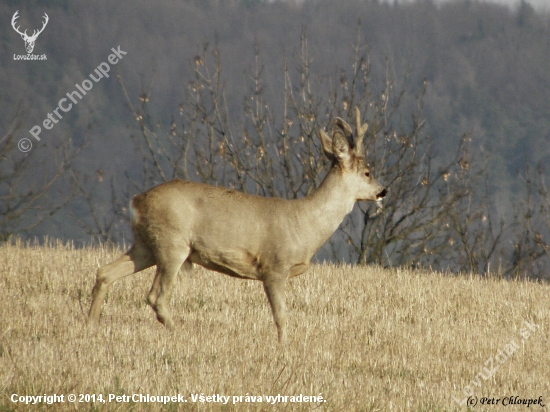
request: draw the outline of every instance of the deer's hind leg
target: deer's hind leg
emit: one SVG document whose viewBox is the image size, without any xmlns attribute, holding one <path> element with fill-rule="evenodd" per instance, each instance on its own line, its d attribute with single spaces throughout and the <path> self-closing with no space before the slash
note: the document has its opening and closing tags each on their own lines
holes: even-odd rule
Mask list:
<svg viewBox="0 0 550 412">
<path fill-rule="evenodd" d="M 89 321 L 96 323 L 99 319 L 105 297 L 112 283 L 117 280 L 152 266 L 155 264 L 155 259 L 149 249 L 136 242 L 127 252 L 116 260 L 100 268 L 97 272 L 95 285 L 92 291 L 92 301 L 89 312 Z"/>
<path fill-rule="evenodd" d="M 156 313 L 157 320 L 166 326 L 171 331 L 174 327 L 174 323 L 167 308 L 171 289 L 175 279 L 182 265 L 185 271 L 192 269 L 192 263 L 187 259 L 189 255 L 189 247 L 184 250 L 180 250 L 176 252 L 162 253 L 157 259 L 157 269 L 152 286 L 147 298 L 148 303 Z"/>
</svg>

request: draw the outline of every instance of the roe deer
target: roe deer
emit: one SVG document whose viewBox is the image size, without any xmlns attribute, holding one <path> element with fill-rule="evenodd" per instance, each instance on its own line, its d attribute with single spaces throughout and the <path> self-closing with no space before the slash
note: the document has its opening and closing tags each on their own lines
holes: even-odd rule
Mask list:
<svg viewBox="0 0 550 412">
<path fill-rule="evenodd" d="M 218 187 L 176 179 L 159 185 L 133 198 L 131 205 L 134 243 L 128 251 L 117 260 L 98 270 L 89 315 L 91 321 L 98 321 L 105 296 L 111 284 L 121 278 L 155 265 L 157 269 L 147 300 L 161 323 L 172 329 L 174 324 L 167 309 L 167 303 L 171 287 L 180 268 L 190 271 L 193 263 L 235 277 L 262 281 L 270 305 L 280 341 L 284 341 L 286 324 L 285 287 L 288 279 L 305 272 L 313 255 L 330 237 L 358 200 L 381 201 L 388 191 L 373 178 L 364 158 L 362 140 L 368 126 L 361 123 L 359 109 L 355 108 L 355 136 L 349 125 L 339 117 L 335 121 L 331 139 L 323 130 L 319 133 L 325 155 L 332 161 L 332 167 L 318 189 L 308 197 L 292 200 L 260 197 Z"/>
</svg>

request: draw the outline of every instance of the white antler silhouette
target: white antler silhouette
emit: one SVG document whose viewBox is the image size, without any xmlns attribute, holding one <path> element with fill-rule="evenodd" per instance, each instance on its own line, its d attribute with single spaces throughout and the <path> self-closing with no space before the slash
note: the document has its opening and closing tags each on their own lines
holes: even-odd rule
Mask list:
<svg viewBox="0 0 550 412">
<path fill-rule="evenodd" d="M 18 11 L 16 11 L 12 18 L 12 21 L 11 21 L 13 29 L 18 33 L 19 33 L 25 42 L 26 49 L 29 54 L 33 51 L 36 39 L 46 26 L 49 20 L 48 16 L 45 12 L 43 18 L 45 19 L 42 28 L 39 30 L 34 30 L 32 36 L 28 36 L 25 29 L 24 33 L 19 30 L 19 26 L 16 27 L 16 20 L 19 18 Z"/>
</svg>

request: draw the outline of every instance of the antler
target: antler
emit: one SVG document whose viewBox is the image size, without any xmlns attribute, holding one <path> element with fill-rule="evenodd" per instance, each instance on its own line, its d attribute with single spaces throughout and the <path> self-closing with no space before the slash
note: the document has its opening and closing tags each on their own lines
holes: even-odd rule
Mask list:
<svg viewBox="0 0 550 412">
<path fill-rule="evenodd" d="M 355 150 L 358 155 L 363 155 L 363 142 L 364 136 L 368 128 L 368 123 L 361 124 L 361 117 L 359 108 L 357 106 L 354 109 L 355 121 L 355 125 L 356 129 L 355 132 Z"/>
<path fill-rule="evenodd" d="M 19 29 L 20 25 L 16 27 L 16 20 L 19 18 L 18 11 L 16 11 L 12 18 L 12 19 L 11 23 L 14 30 L 18 33 L 26 40 L 32 41 L 36 39 L 40 33 L 44 30 L 49 20 L 49 16 L 45 12 L 43 17 L 45 20 L 41 29 L 37 31 L 38 30 L 34 30 L 32 36 L 28 36 L 26 32 L 27 31 L 26 29 L 23 33 Z"/>
<path fill-rule="evenodd" d="M 36 39 L 41 32 L 43 31 L 47 24 L 49 20 L 47 13 L 46 14 L 45 12 L 43 17 L 45 20 L 42 27 L 39 31 L 34 30 L 33 33 L 34 34 L 30 37 L 33 39 Z"/>
<path fill-rule="evenodd" d="M 334 120 L 335 125 L 339 127 L 344 133 L 349 142 L 354 144 L 354 150 L 357 155 L 363 155 L 363 139 L 366 132 L 368 128 L 368 123 L 361 124 L 360 111 L 358 107 L 354 107 L 355 132 L 355 136 L 353 135 L 352 130 L 348 123 L 343 120 L 342 118 L 338 117 Z"/>
<path fill-rule="evenodd" d="M 24 33 L 19 30 L 19 26 L 16 27 L 15 24 L 16 24 L 16 20 L 19 18 L 18 13 L 18 9 L 13 16 L 12 19 L 11 23 L 14 30 L 22 36 L 28 37 L 26 33 L 26 29 Z"/>
</svg>

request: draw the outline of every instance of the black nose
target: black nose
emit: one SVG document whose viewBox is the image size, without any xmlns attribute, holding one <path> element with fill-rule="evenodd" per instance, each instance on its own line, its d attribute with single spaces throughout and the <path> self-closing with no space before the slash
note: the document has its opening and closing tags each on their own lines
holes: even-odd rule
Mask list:
<svg viewBox="0 0 550 412">
<path fill-rule="evenodd" d="M 386 195 L 387 193 L 387 189 L 385 188 L 383 188 L 383 190 L 377 194 L 376 199 L 377 197 L 377 200 L 383 199 Z"/>
</svg>

